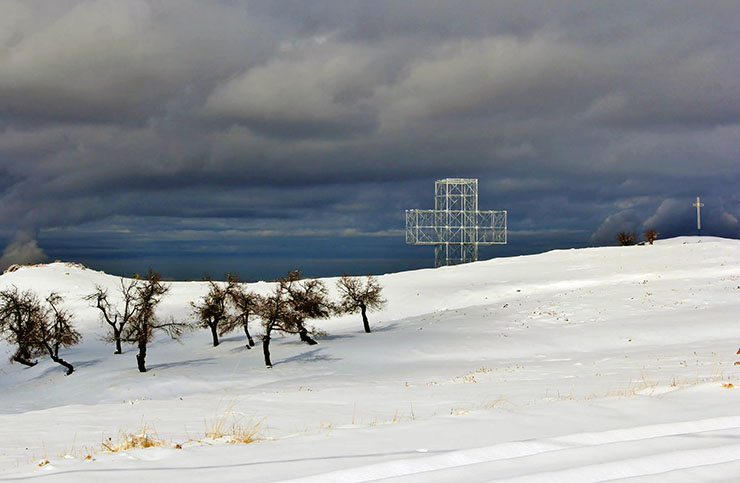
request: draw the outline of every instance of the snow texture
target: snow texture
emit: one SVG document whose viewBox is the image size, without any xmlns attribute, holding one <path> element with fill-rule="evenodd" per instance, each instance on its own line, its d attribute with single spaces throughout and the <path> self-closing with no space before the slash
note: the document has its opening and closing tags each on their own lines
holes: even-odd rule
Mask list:
<svg viewBox="0 0 740 483">
<path fill-rule="evenodd" d="M 0 276 L 0 287 L 32 288 L 44 296 L 54 289 L 64 296 L 84 337 L 82 344 L 63 353 L 77 371 L 65 378 L 63 368 L 45 358 L 33 369 L 7 362 L 13 348 L 0 343 L 0 481 L 182 481 L 439 482 L 462 481 L 691 481 L 732 480 L 740 477 L 740 388 L 736 388 L 740 340 L 740 241 L 725 239 L 688 237 L 659 241 L 654 245 L 554 251 L 537 255 L 497 259 L 465 265 L 379 276 L 388 304 L 384 311 L 369 314 L 373 332 L 365 335 L 359 314 L 315 323 L 328 334 L 309 347 L 292 336 L 272 339 L 273 369 L 264 368 L 260 345 L 247 351 L 242 333 L 233 332 L 215 349 L 206 330 L 192 332 L 179 343 L 160 337 L 149 347 L 147 374 L 137 373 L 134 347 L 117 356 L 102 339 L 106 329 L 83 297 L 98 283 L 114 293 L 119 278 L 62 262 L 20 269 Z M 160 313 L 182 319 L 191 317 L 190 304 L 208 291 L 204 282 L 174 282 Z M 100 443 L 118 438 L 119 431 L 135 434 L 145 427 L 165 446 L 106 453 Z M 258 423 L 259 442 L 229 445 L 225 439 L 205 436 L 220 422 L 225 427 L 234 422 L 245 427 Z M 262 282 L 249 285 L 264 294 L 273 284 Z"/>
</svg>

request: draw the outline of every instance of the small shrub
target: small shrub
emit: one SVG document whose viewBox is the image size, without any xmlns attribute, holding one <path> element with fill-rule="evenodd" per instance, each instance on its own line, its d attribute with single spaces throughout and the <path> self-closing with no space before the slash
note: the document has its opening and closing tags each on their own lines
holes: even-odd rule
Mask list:
<svg viewBox="0 0 740 483">
<path fill-rule="evenodd" d="M 623 232 L 617 233 L 616 239 L 621 246 L 628 246 L 635 245 L 636 241 L 636 235 L 633 233 Z"/>
<path fill-rule="evenodd" d="M 650 245 L 653 245 L 653 243 L 657 238 L 659 234 L 659 233 L 654 230 L 655 229 L 651 229 L 644 233 L 645 238 Z"/>
</svg>

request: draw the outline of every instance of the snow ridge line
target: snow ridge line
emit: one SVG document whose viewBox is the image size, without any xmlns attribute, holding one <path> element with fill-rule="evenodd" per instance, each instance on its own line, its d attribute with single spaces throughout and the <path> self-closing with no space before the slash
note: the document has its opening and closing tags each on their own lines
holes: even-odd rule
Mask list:
<svg viewBox="0 0 740 483">
<path fill-rule="evenodd" d="M 740 444 L 733 444 L 714 447 L 672 451 L 632 458 L 626 458 L 608 462 L 558 470 L 534 473 L 518 477 L 491 481 L 503 481 L 520 483 L 550 481 L 566 481 L 570 483 L 603 481 L 659 474 L 679 470 L 725 463 L 736 461 L 740 461 Z"/>
<path fill-rule="evenodd" d="M 740 415 L 692 421 L 641 426 L 598 432 L 586 432 L 539 440 L 530 440 L 502 443 L 490 446 L 454 451 L 446 454 L 381 463 L 325 473 L 297 479 L 285 480 L 284 483 L 295 482 L 317 483 L 350 482 L 358 483 L 447 469 L 457 467 L 535 455 L 548 452 L 664 437 L 740 428 Z M 650 468 L 655 463 L 655 474 L 679 468 L 685 463 L 685 468 L 702 464 L 721 463 L 739 459 L 740 445 L 727 445 L 727 451 L 718 452 L 717 448 L 689 450 L 655 456 L 634 459 L 635 468 Z M 612 462 L 576 469 L 563 470 L 563 479 L 570 479 L 568 472 L 573 472 L 572 477 L 577 476 L 579 471 L 587 469 L 597 472 L 610 470 L 617 477 L 623 477 L 616 467 L 625 463 Z M 678 457 L 686 459 L 679 463 L 675 462 Z M 586 481 L 593 481 L 595 473 L 590 478 Z"/>
</svg>

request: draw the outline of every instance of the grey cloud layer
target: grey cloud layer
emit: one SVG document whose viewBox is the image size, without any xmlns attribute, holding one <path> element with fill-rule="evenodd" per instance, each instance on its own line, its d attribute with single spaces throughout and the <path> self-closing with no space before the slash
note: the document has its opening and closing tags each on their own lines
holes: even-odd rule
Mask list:
<svg viewBox="0 0 740 483">
<path fill-rule="evenodd" d="M 394 230 L 401 221 L 401 209 L 427 203 L 423 185 L 438 176 L 476 176 L 489 191 L 493 208 L 507 207 L 519 228 L 566 229 L 591 231 L 593 242 L 605 243 L 616 228 L 636 229 L 646 223 L 666 223 L 665 234 L 679 234 L 684 226 L 662 215 L 665 201 L 685 203 L 703 192 L 714 205 L 718 234 L 740 236 L 737 226 L 740 140 L 740 6 L 735 2 L 648 4 L 641 2 L 542 2 L 401 2 L 70 1 L 49 2 L 1 0 L 0 7 L 0 218 L 7 236 L 125 217 L 212 218 L 280 219 L 288 214 L 305 230 Z"/>
</svg>

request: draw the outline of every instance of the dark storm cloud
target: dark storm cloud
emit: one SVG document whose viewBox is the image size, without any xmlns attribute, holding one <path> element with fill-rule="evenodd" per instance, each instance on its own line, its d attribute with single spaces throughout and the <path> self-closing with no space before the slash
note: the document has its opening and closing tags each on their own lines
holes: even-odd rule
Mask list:
<svg viewBox="0 0 740 483">
<path fill-rule="evenodd" d="M 14 264 L 24 264 L 48 261 L 48 257 L 37 243 L 35 234 L 24 231 L 19 231 L 5 248 L 0 259 L 0 267 L 4 268 Z"/>
<path fill-rule="evenodd" d="M 1 38 L 3 73 L 0 77 L 0 93 L 6 116 L 43 121 L 97 122 L 104 121 L 115 123 L 141 121 L 155 115 L 166 117 L 172 98 L 185 103 L 216 78 L 230 75 L 234 70 L 258 61 L 270 51 L 269 25 L 258 22 L 248 22 L 244 9 L 228 8 L 206 2 L 170 1 L 116 0 L 64 2 L 17 1 L 3 1 L 3 34 Z"/>
<path fill-rule="evenodd" d="M 185 236 L 206 241 L 208 233 L 238 232 L 223 246 L 247 248 L 261 237 L 299 235 L 304 245 L 331 248 L 328 238 L 350 234 L 357 258 L 388 259 L 389 252 L 376 253 L 358 240 L 393 237 L 404 260 L 412 253 L 402 243 L 403 208 L 431 208 L 433 179 L 462 175 L 480 178 L 481 208 L 508 209 L 512 238 L 521 251 L 558 246 L 613 242 L 614 232 L 652 227 L 666 236 L 691 233 L 691 203 L 697 194 L 706 198 L 706 233 L 740 237 L 737 187 L 740 182 L 740 6 L 735 2 L 694 3 L 592 2 L 276 1 L 65 0 L 56 2 L 0 0 L 0 221 L 9 253 L 23 254 L 23 260 L 44 257 L 41 247 L 62 257 L 73 252 L 54 249 L 103 231 L 111 251 L 117 233 L 135 232 L 139 245 Z M 217 242 L 209 241 L 204 250 L 219 251 Z"/>
</svg>

